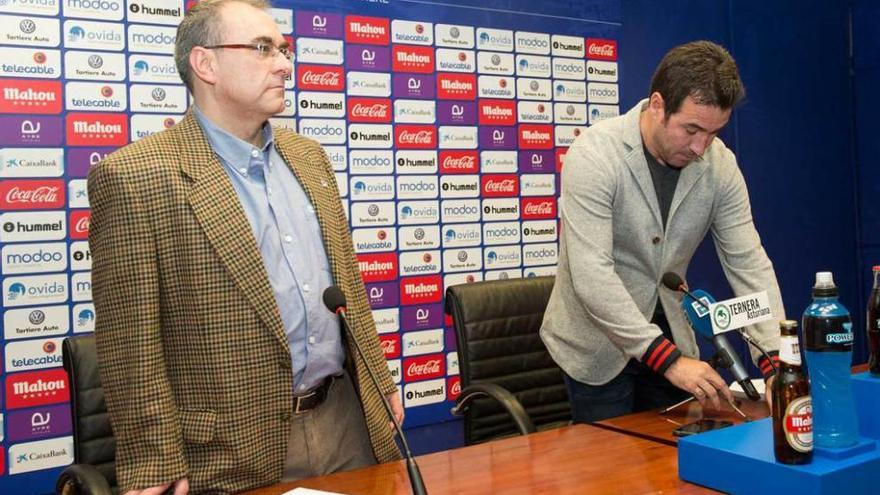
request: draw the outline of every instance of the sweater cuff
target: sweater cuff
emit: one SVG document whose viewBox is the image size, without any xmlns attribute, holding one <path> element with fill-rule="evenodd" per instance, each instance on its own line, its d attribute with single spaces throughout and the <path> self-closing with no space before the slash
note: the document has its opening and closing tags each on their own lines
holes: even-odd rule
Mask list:
<svg viewBox="0 0 880 495">
<path fill-rule="evenodd" d="M 681 352 L 677 348 L 672 342 L 662 335 L 659 335 L 649 346 L 642 358 L 643 363 L 655 372 L 661 375 L 681 356 Z"/>
<path fill-rule="evenodd" d="M 777 373 L 773 366 L 775 366 L 778 368 L 780 362 L 778 355 L 778 351 L 770 351 L 767 353 L 770 357 L 769 361 L 765 356 L 761 356 L 758 361 L 758 366 L 765 380 L 769 379 L 772 376 Z M 772 365 L 770 364 L 772 359 Z"/>
</svg>

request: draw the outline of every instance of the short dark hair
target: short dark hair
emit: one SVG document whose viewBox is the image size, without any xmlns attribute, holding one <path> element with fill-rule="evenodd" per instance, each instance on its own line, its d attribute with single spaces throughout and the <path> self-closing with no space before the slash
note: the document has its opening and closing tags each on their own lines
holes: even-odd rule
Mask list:
<svg viewBox="0 0 880 495">
<path fill-rule="evenodd" d="M 745 96 L 745 89 L 739 75 L 735 60 L 725 48 L 708 41 L 694 41 L 674 47 L 663 57 L 652 78 L 649 96 L 657 91 L 664 99 L 666 119 L 679 110 L 685 98 L 691 96 L 697 104 L 716 106 L 724 110 L 734 108 Z"/>
</svg>

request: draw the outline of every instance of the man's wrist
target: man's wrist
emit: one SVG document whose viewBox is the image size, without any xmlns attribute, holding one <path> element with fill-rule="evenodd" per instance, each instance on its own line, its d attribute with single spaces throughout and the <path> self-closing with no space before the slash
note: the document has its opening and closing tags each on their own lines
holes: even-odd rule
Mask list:
<svg viewBox="0 0 880 495">
<path fill-rule="evenodd" d="M 642 358 L 642 362 L 656 373 L 663 375 L 670 366 L 682 356 L 681 351 L 668 339 L 661 334 L 649 345 Z"/>
</svg>

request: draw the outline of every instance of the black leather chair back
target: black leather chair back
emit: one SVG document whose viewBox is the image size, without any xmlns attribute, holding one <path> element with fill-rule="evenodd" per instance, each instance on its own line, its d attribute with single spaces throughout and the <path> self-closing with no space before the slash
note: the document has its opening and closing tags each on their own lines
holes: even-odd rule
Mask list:
<svg viewBox="0 0 880 495">
<path fill-rule="evenodd" d="M 94 335 L 83 335 L 65 339 L 63 343 L 63 365 L 68 374 L 71 391 L 71 407 L 73 419 L 74 459 L 75 464 L 85 464 L 93 466 L 107 481 L 114 493 L 118 492 L 114 459 L 116 445 L 105 401 L 99 373 Z"/>
<path fill-rule="evenodd" d="M 539 335 L 544 314 L 556 277 L 541 277 L 480 282 L 449 287 L 446 294 L 446 312 L 452 315 L 457 339 L 462 390 L 469 386 L 486 382 L 496 384 L 511 392 L 522 405 L 538 430 L 564 425 L 571 421 L 570 406 L 561 370 L 551 358 Z M 478 398 L 464 412 L 465 443 L 471 444 L 513 434 L 518 430 L 499 402 L 486 398 Z"/>
</svg>

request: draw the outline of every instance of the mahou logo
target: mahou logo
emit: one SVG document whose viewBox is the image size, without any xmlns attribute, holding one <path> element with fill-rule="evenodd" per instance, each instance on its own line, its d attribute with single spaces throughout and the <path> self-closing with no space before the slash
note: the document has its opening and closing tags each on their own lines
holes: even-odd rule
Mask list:
<svg viewBox="0 0 880 495">
<path fill-rule="evenodd" d="M 62 111 L 61 86 L 61 81 L 16 80 L 5 79 L 0 92 L 0 113 L 43 114 L 58 114 Z"/>
<path fill-rule="evenodd" d="M 429 275 L 401 279 L 400 284 L 400 299 L 402 305 L 421 304 L 435 302 L 439 302 L 442 296 L 443 284 L 441 275 Z"/>
<path fill-rule="evenodd" d="M 586 58 L 591 59 L 606 60 L 613 61 L 617 60 L 618 51 L 617 50 L 617 40 L 587 38 Z"/>
<path fill-rule="evenodd" d="M 476 174 L 479 170 L 479 156 L 478 151 L 441 151 L 439 155 L 440 166 L 439 169 L 442 174 Z"/>
<path fill-rule="evenodd" d="M 484 197 L 511 197 L 519 195 L 519 177 L 515 174 L 504 175 L 483 175 L 481 178 L 481 189 Z"/>
<path fill-rule="evenodd" d="M 66 119 L 67 144 L 74 146 L 122 146 L 128 143 L 129 130 L 128 121 L 128 116 L 124 114 L 94 113 L 68 113 Z"/>
<path fill-rule="evenodd" d="M 69 391 L 67 375 L 63 369 L 58 368 L 44 371 L 17 373 L 7 376 L 5 387 L 7 408 L 12 409 L 24 408 L 57 403 L 65 403 L 69 401 Z"/>
<path fill-rule="evenodd" d="M 557 216 L 557 203 L 555 198 L 551 197 L 537 197 L 533 198 L 525 198 L 521 200 L 521 211 L 522 219 L 526 220 L 549 219 L 555 219 Z"/>
<path fill-rule="evenodd" d="M 439 378 L 445 375 L 445 356 L 442 354 L 430 355 L 404 359 L 403 364 L 404 374 L 404 378 L 407 382 L 412 381 Z"/>
<path fill-rule="evenodd" d="M 460 376 L 456 376 L 447 378 L 447 399 L 451 401 L 452 400 L 456 400 L 461 393 L 461 387 Z"/>
<path fill-rule="evenodd" d="M 376 253 L 372 254 L 357 254 L 359 268 L 362 278 L 365 283 L 377 282 L 393 280 L 398 277 L 398 259 L 396 253 Z"/>
<path fill-rule="evenodd" d="M 552 149 L 554 146 L 553 131 L 553 127 L 549 125 L 532 125 L 524 124 L 519 126 L 518 135 L 518 143 L 520 149 Z"/>
<path fill-rule="evenodd" d="M 477 91 L 477 82 L 475 74 L 448 74 L 444 73 L 437 76 L 437 95 L 438 99 L 466 100 L 475 100 Z"/>
<path fill-rule="evenodd" d="M 364 98 L 352 97 L 347 100 L 348 118 L 349 122 L 370 123 L 390 123 L 392 119 L 392 104 L 390 99 L 384 98 Z"/>
<path fill-rule="evenodd" d="M 388 45 L 390 41 L 390 23 L 388 19 L 382 18 L 359 16 L 346 16 L 345 21 L 345 41 L 348 43 L 363 44 Z"/>
<path fill-rule="evenodd" d="M 388 359 L 398 358 L 401 354 L 401 336 L 396 333 L 392 334 L 385 334 L 379 335 L 379 341 L 385 358 Z"/>
<path fill-rule="evenodd" d="M 392 48 L 392 70 L 395 72 L 405 72 L 429 74 L 434 72 L 434 48 L 426 46 L 404 45 L 394 45 Z"/>
<path fill-rule="evenodd" d="M 63 208 L 65 204 L 65 185 L 63 180 L 8 180 L 0 183 L 0 207 L 4 210 L 21 210 L 54 209 Z"/>
<path fill-rule="evenodd" d="M 403 149 L 427 149 L 436 148 L 437 144 L 437 132 L 435 126 L 419 125 L 397 125 L 395 128 L 395 141 L 398 148 Z"/>
<path fill-rule="evenodd" d="M 490 125 L 511 126 L 516 124 L 517 118 L 516 102 L 512 100 L 485 99 L 479 101 L 479 111 L 478 116 L 480 125 Z"/>
<path fill-rule="evenodd" d="M 70 214 L 69 221 L 70 231 L 69 235 L 70 239 L 80 240 L 81 239 L 87 239 L 88 235 L 90 220 L 90 210 L 73 210 Z"/>
<path fill-rule="evenodd" d="M 343 68 L 336 66 L 310 65 L 298 65 L 297 70 L 297 81 L 298 87 L 302 90 L 337 91 L 342 91 L 345 87 L 345 78 Z"/>
</svg>

